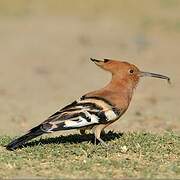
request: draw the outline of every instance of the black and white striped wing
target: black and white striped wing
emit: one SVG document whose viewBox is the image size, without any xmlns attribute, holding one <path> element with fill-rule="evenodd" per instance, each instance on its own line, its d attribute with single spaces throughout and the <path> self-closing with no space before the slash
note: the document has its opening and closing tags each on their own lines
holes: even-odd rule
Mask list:
<svg viewBox="0 0 180 180">
<path fill-rule="evenodd" d="M 98 97 L 85 97 L 83 96 L 82 98 L 65 107 L 51 116 L 45 121 L 42 124 L 42 130 L 46 132 L 49 132 L 61 130 L 76 129 L 96 124 L 100 124 L 106 123 L 110 121 L 113 121 L 119 118 L 121 114 L 120 110 L 116 108 L 108 101 L 102 98 Z"/>
</svg>

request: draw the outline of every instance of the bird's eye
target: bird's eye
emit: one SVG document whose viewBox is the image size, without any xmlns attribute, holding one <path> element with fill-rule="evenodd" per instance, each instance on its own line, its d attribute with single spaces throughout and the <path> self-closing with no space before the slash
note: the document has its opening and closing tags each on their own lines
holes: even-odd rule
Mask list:
<svg viewBox="0 0 180 180">
<path fill-rule="evenodd" d="M 104 59 L 104 63 L 110 62 L 109 61 L 109 59 Z"/>
<path fill-rule="evenodd" d="M 132 70 L 131 68 L 129 71 L 130 74 L 133 74 L 134 72 L 133 68 Z"/>
</svg>

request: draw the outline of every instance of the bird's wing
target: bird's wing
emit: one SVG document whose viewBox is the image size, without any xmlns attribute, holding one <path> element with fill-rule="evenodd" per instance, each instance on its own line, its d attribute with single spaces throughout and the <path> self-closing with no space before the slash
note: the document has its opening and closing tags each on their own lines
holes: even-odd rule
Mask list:
<svg viewBox="0 0 180 180">
<path fill-rule="evenodd" d="M 79 100 L 75 101 L 69 105 L 58 111 L 47 119 L 47 120 L 42 123 L 41 129 L 46 132 L 50 132 L 54 131 L 71 129 L 75 129 L 102 123 L 106 123 L 110 121 L 113 121 L 119 118 L 122 113 L 121 110 L 118 109 L 106 99 L 99 97 L 88 97 L 84 96 L 79 99 Z"/>
</svg>

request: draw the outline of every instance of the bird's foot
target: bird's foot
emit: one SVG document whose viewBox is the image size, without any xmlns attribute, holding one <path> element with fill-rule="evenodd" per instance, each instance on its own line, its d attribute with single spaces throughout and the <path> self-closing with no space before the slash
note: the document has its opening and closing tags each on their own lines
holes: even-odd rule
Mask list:
<svg viewBox="0 0 180 180">
<path fill-rule="evenodd" d="M 99 138 L 97 139 L 95 136 L 94 144 L 97 145 L 97 140 L 99 141 L 102 146 L 108 149 L 110 148 L 108 144 L 104 142 L 101 138 Z"/>
</svg>

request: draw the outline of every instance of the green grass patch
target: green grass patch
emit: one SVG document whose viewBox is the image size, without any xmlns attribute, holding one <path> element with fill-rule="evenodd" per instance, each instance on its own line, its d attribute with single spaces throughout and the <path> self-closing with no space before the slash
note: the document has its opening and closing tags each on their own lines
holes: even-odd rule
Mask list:
<svg viewBox="0 0 180 180">
<path fill-rule="evenodd" d="M 153 134 L 141 132 L 142 133 L 127 133 L 121 134 L 110 132 L 102 137 L 110 147 L 108 149 L 101 146 L 100 144 L 96 146 L 93 143 L 94 138 L 92 134 L 82 135 L 78 134 L 58 137 L 46 137 L 32 141 L 22 148 L 15 151 L 7 151 L 3 146 L 10 142 L 11 138 L 4 136 L 0 137 L 0 178 L 25 177 L 34 177 L 67 178 L 80 178 L 85 179 L 96 178 L 100 179 L 105 178 L 127 178 L 131 177 L 140 178 L 180 178 L 180 138 L 179 134 L 168 132 L 162 135 Z"/>
</svg>

